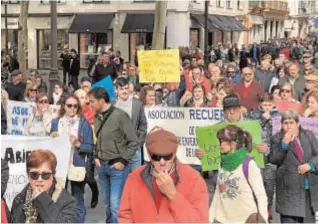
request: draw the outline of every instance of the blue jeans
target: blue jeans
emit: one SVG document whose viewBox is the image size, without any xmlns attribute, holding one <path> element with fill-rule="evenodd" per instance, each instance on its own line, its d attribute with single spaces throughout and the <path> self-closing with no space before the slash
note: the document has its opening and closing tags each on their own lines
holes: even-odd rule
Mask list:
<svg viewBox="0 0 318 224">
<path fill-rule="evenodd" d="M 84 195 L 85 183 L 86 185 L 85 181 L 81 182 L 79 182 L 71 181 L 71 191 L 72 195 L 76 200 L 76 209 L 77 219 L 77 223 L 85 223 L 86 211 L 84 200 Z"/>
<path fill-rule="evenodd" d="M 123 170 L 118 170 L 114 168 L 109 165 L 101 165 L 98 172 L 100 184 L 106 211 L 106 223 L 118 223 L 118 219 L 117 216 L 121 198 L 125 182 L 129 173 L 130 168 L 127 164 Z"/>
<path fill-rule="evenodd" d="M 136 169 L 141 166 L 142 162 L 141 153 L 138 149 L 138 152 L 137 150 L 130 164 L 130 172 L 132 172 Z"/>
</svg>

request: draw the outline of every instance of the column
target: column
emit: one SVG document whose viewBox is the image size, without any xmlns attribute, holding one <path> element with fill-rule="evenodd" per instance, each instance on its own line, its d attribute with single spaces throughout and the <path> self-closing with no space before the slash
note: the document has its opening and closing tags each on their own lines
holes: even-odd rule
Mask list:
<svg viewBox="0 0 318 224">
<path fill-rule="evenodd" d="M 267 25 L 265 33 L 266 31 L 266 40 L 264 41 L 268 41 L 271 37 L 270 32 L 271 34 L 270 30 L 271 32 L 271 21 L 269 20 L 267 20 Z"/>
<path fill-rule="evenodd" d="M 277 36 L 276 29 L 276 20 L 273 21 L 272 34 L 272 38 L 271 36 L 272 39 L 276 37 Z"/>
</svg>

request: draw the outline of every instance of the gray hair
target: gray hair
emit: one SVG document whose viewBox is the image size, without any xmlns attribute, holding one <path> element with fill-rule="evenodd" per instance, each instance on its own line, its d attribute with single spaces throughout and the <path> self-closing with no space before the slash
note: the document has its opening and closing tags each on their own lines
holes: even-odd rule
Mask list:
<svg viewBox="0 0 318 224">
<path fill-rule="evenodd" d="M 291 110 L 289 110 L 285 111 L 283 114 L 282 112 L 282 116 L 281 123 L 282 123 L 286 120 L 287 120 L 291 119 L 296 121 L 298 124 L 299 120 L 299 116 L 295 111 Z"/>
</svg>

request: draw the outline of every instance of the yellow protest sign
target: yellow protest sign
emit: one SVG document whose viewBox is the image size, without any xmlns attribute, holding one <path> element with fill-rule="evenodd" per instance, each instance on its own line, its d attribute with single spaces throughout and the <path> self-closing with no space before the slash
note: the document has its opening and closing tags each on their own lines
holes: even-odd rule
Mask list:
<svg viewBox="0 0 318 224">
<path fill-rule="evenodd" d="M 161 83 L 180 82 L 180 72 L 179 53 L 179 49 L 170 49 L 168 50 L 156 50 L 138 51 L 138 60 L 140 71 L 139 75 L 139 79 L 140 83 Z"/>
</svg>

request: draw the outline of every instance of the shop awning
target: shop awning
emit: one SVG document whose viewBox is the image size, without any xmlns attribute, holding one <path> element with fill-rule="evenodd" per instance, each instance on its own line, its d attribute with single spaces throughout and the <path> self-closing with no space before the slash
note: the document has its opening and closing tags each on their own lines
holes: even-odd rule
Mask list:
<svg viewBox="0 0 318 224">
<path fill-rule="evenodd" d="M 112 21 L 114 17 L 114 14 L 76 14 L 70 27 L 68 32 L 71 33 L 107 33 L 107 31 L 111 28 L 109 28 Z"/>
<path fill-rule="evenodd" d="M 191 14 L 191 19 L 195 20 L 198 23 L 204 28 L 205 23 L 205 19 L 204 15 L 200 14 Z M 208 27 L 208 30 L 211 32 L 215 31 L 219 31 L 220 29 L 216 27 L 216 24 L 215 26 L 209 18 L 208 19 L 207 23 Z"/>
<path fill-rule="evenodd" d="M 209 18 L 210 20 L 213 24 L 215 26 L 220 30 L 225 31 L 231 31 L 231 30 L 228 24 L 226 23 L 229 23 L 222 20 L 224 19 L 219 18 L 222 16 L 216 15 L 209 15 Z"/>
<path fill-rule="evenodd" d="M 238 20 L 234 17 L 228 16 L 220 16 L 224 19 L 228 21 L 229 26 L 231 30 L 232 31 L 236 31 L 240 32 L 243 31 L 247 31 L 248 29 Z"/>
<path fill-rule="evenodd" d="M 121 33 L 149 33 L 153 32 L 154 22 L 154 14 L 127 14 L 123 25 L 122 28 Z"/>
</svg>

